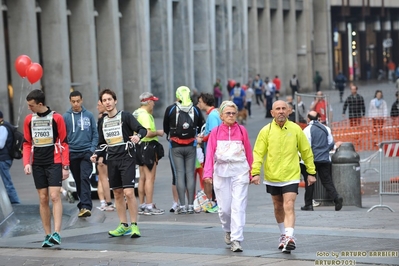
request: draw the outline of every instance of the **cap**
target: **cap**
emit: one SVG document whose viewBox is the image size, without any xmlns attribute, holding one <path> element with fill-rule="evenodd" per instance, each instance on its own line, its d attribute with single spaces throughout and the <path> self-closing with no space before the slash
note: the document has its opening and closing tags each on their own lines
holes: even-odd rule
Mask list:
<svg viewBox="0 0 399 266">
<path fill-rule="evenodd" d="M 152 101 L 158 101 L 159 99 L 160 98 L 153 96 L 148 97 L 140 100 L 142 101 L 140 102 L 146 102 L 151 100 Z"/>
<path fill-rule="evenodd" d="M 177 88 L 176 93 L 176 98 L 180 100 L 182 105 L 185 106 L 189 106 L 192 102 L 190 96 L 191 92 L 189 88 L 185 86 L 181 86 Z"/>
<path fill-rule="evenodd" d="M 0 110 L 0 118 L 3 118 L 3 114 Z"/>
</svg>

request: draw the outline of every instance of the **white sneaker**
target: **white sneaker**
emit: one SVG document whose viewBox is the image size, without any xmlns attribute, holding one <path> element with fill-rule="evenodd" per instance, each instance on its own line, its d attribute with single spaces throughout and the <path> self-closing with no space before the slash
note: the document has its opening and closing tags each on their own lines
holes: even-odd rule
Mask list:
<svg viewBox="0 0 399 266">
<path fill-rule="evenodd" d="M 312 203 L 313 207 L 318 207 L 320 204 L 321 203 L 314 200 L 312 200 Z"/>
<path fill-rule="evenodd" d="M 233 240 L 231 243 L 231 251 L 236 252 L 242 252 L 243 250 L 241 246 L 239 241 Z"/>
<path fill-rule="evenodd" d="M 278 249 L 282 249 L 284 248 L 285 238 L 285 234 L 281 234 L 279 238 L 279 242 Z"/>
<path fill-rule="evenodd" d="M 296 248 L 295 238 L 292 236 L 286 236 L 285 239 L 284 248 L 283 246 L 282 252 L 285 253 L 289 253 L 287 254 L 291 253 L 291 250 L 295 250 Z"/>
<path fill-rule="evenodd" d="M 174 202 L 170 210 L 170 212 L 174 213 L 178 207 L 178 204 L 175 202 Z"/>
<path fill-rule="evenodd" d="M 177 214 L 185 214 L 187 213 L 186 206 L 181 206 L 177 207 L 177 208 L 174 213 Z"/>
</svg>

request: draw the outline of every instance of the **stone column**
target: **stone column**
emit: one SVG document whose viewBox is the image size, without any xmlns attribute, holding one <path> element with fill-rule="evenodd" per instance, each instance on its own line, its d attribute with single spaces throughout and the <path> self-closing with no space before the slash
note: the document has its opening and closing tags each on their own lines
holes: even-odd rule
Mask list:
<svg viewBox="0 0 399 266">
<path fill-rule="evenodd" d="M 303 2 L 303 7 L 302 11 L 298 13 L 296 26 L 297 28 L 297 47 L 298 51 L 297 66 L 298 71 L 297 76 L 300 82 L 301 88 L 301 92 L 307 92 L 311 91 L 313 82 L 313 17 L 313 11 L 312 0 Z"/>
<path fill-rule="evenodd" d="M 209 42 L 210 48 L 209 47 L 210 53 L 210 76 L 211 81 L 208 85 L 206 91 L 213 93 L 213 83 L 215 82 L 216 78 L 216 29 L 215 24 L 216 26 L 216 21 L 215 17 L 216 15 L 215 4 L 215 0 L 210 0 L 208 1 L 209 23 L 209 38 L 210 38 Z"/>
<path fill-rule="evenodd" d="M 281 88 L 287 93 L 286 87 L 289 86 L 289 81 L 293 74 L 297 74 L 297 47 L 296 24 L 296 13 L 295 0 L 290 0 L 290 8 L 288 12 L 284 16 L 284 37 L 285 63 L 285 67 L 284 76 L 279 78 L 284 82 L 281 82 L 285 85 Z"/>
<path fill-rule="evenodd" d="M 215 10 L 216 8 L 215 15 L 215 25 L 216 37 L 215 35 L 216 49 L 216 78 L 220 78 L 221 82 L 223 86 L 223 99 L 227 99 L 227 91 L 224 89 L 227 82 L 228 77 L 227 72 L 227 44 L 226 40 L 227 30 L 225 26 L 226 24 L 226 9 L 224 4 L 219 4 L 221 5 L 216 5 Z"/>
<path fill-rule="evenodd" d="M 13 65 L 15 60 L 19 55 L 25 54 L 29 56 L 33 62 L 41 63 L 39 60 L 38 35 L 36 15 L 36 1 L 14 0 L 7 2 L 8 30 L 10 53 L 10 61 Z M 23 123 L 24 117 L 31 111 L 28 111 L 25 98 L 32 89 L 41 89 L 41 82 L 39 81 L 32 85 L 30 85 L 26 79 L 22 79 L 14 69 L 11 72 L 11 78 L 13 89 L 13 105 L 14 123 L 23 129 Z M 46 72 L 46 68 L 44 66 L 44 76 Z"/>
<path fill-rule="evenodd" d="M 232 7 L 232 30 L 231 32 L 232 36 L 231 41 L 232 39 L 232 77 L 238 82 L 243 83 L 244 81 L 243 66 L 244 62 L 243 51 L 244 48 L 243 43 L 243 23 L 242 6 L 235 1 Z M 238 2 L 242 3 L 241 1 Z"/>
<path fill-rule="evenodd" d="M 226 49 L 226 57 L 227 77 L 229 79 L 234 79 L 233 66 L 234 61 L 233 60 L 233 18 L 232 1 L 230 0 L 225 0 L 225 27 L 226 31 L 225 31 Z"/>
<path fill-rule="evenodd" d="M 150 40 L 149 1 L 119 1 L 119 9 L 122 13 L 122 17 L 120 21 L 121 35 L 122 70 L 123 78 L 124 108 L 132 112 L 140 106 L 139 97 L 141 93 L 152 90 L 151 85 L 150 52 Z"/>
<path fill-rule="evenodd" d="M 281 79 L 281 91 L 283 94 L 287 94 L 287 91 L 285 89 L 287 82 L 288 81 L 284 80 L 285 74 L 284 53 L 286 52 L 284 49 L 284 31 L 283 16 L 282 1 L 277 1 L 277 9 L 271 10 L 271 33 L 272 57 L 273 67 L 272 72 L 265 73 L 270 79 L 277 74 Z"/>
<path fill-rule="evenodd" d="M 151 69 L 151 91 L 161 99 L 155 107 L 154 114 L 163 115 L 164 107 L 174 102 L 174 98 L 171 91 L 173 86 L 173 57 L 172 22 L 172 1 L 157 0 L 157 1 L 150 1 L 150 47 Z"/>
<path fill-rule="evenodd" d="M 247 3 L 244 1 L 240 1 L 238 2 L 242 4 L 237 6 L 240 10 L 241 16 L 242 37 L 241 35 L 242 45 L 242 62 L 241 66 L 242 76 L 242 84 L 243 84 L 247 83 L 249 74 L 248 71 L 248 19 L 248 11 L 247 13 L 248 8 Z"/>
<path fill-rule="evenodd" d="M 71 85 L 71 81 L 69 47 L 66 1 L 40 0 L 39 3 L 41 9 L 40 18 L 42 54 L 42 64 L 45 68 L 45 72 L 42 79 L 46 96 L 46 101 L 52 110 L 62 114 L 71 107 L 69 101 L 69 97 Z"/>
<path fill-rule="evenodd" d="M 211 80 L 210 55 L 210 42 L 209 25 L 210 27 L 209 18 L 209 11 L 208 4 L 209 4 L 207 0 L 194 0 L 193 3 L 194 39 L 194 69 L 195 85 L 196 89 L 200 92 L 209 92 L 212 85 L 213 80 Z"/>
<path fill-rule="evenodd" d="M 272 53 L 271 46 L 272 48 L 271 37 L 271 21 L 269 1 L 268 0 L 264 0 L 264 6 L 259 10 L 258 17 L 259 23 L 258 21 L 259 43 L 259 70 L 257 74 L 260 74 L 262 79 L 272 71 Z"/>
<path fill-rule="evenodd" d="M 248 14 L 248 70 L 249 76 L 253 78 L 257 74 L 258 74 L 260 70 L 259 61 L 260 56 L 259 55 L 260 51 L 259 46 L 259 40 L 260 38 L 258 29 L 258 13 L 257 0 L 251 0 L 249 9 Z"/>
<path fill-rule="evenodd" d="M 70 46 L 71 56 L 71 67 L 72 83 L 74 88 L 82 93 L 84 100 L 84 107 L 95 114 L 98 112 L 96 108 L 99 96 L 99 85 L 97 63 L 95 17 L 93 1 L 80 1 L 68 0 L 67 3 L 71 14 L 69 18 Z"/>
<path fill-rule="evenodd" d="M 10 109 L 8 89 L 7 70 L 5 47 L 4 29 L 3 18 L 3 12 L 1 9 L 1 5 L 0 8 L 0 58 L 2 58 L 2 60 L 0 60 L 0 110 L 2 111 L 4 118 L 4 120 L 13 122 L 9 119 L 11 119 Z M 12 67 L 14 66 L 9 66 Z"/>
<path fill-rule="evenodd" d="M 99 77 L 99 83 L 100 89 L 109 88 L 115 92 L 118 100 L 117 109 L 121 110 L 124 109 L 122 76 L 121 61 L 121 52 L 120 35 L 119 18 L 118 1 L 108 0 L 102 1 L 95 1 L 95 7 L 98 13 L 96 18 L 97 48 L 98 67 Z M 125 110 L 129 112 L 133 110 Z"/>
<path fill-rule="evenodd" d="M 313 76 L 315 71 L 319 71 L 319 72 L 323 79 L 320 89 L 324 90 L 328 89 L 332 87 L 332 65 L 333 67 L 332 58 L 332 42 L 331 38 L 332 34 L 331 27 L 331 19 L 329 1 L 325 0 L 313 1 L 314 31 L 314 40 L 318 40 L 314 44 L 314 65 Z"/>
<path fill-rule="evenodd" d="M 173 3 L 173 39 L 173 68 L 174 70 L 173 85 L 170 89 L 169 103 L 174 101 L 176 88 L 183 85 L 191 86 L 190 84 L 194 84 L 194 75 L 193 52 L 193 29 L 192 25 L 193 21 L 192 5 L 192 1 L 181 1 L 177 3 Z"/>
</svg>

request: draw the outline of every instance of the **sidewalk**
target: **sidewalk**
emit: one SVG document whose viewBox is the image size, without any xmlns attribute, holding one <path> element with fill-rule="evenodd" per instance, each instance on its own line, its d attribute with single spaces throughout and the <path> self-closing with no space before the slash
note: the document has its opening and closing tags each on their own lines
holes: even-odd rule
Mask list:
<svg viewBox="0 0 399 266">
<path fill-rule="evenodd" d="M 142 238 L 132 239 L 128 237 L 111 238 L 107 235 L 107 231 L 115 228 L 119 222 L 116 212 L 102 212 L 95 208 L 91 218 L 77 219 L 78 210 L 75 206 L 64 201 L 64 219 L 61 245 L 47 249 L 40 248 L 44 235 L 41 228 L 35 225 L 40 222 L 37 210 L 38 200 L 31 176 L 24 176 L 20 161 L 15 161 L 12 170 L 13 179 L 23 205 L 17 207 L 15 215 L 21 220 L 32 219 L 31 228 L 22 235 L 0 238 L 0 265 L 167 265 L 330 265 L 334 259 L 335 265 L 399 265 L 398 249 L 399 245 L 399 196 L 384 196 L 384 203 L 396 211 L 391 213 L 388 209 L 376 209 L 371 212 L 366 211 L 380 202 L 377 194 L 366 194 L 362 196 L 362 208 L 344 205 L 341 211 L 335 212 L 333 207 L 317 207 L 314 212 L 305 212 L 300 210 L 303 200 L 304 191 L 301 187 L 295 206 L 296 214 L 295 234 L 297 239 L 297 249 L 290 254 L 283 254 L 277 248 L 279 233 L 273 213 L 273 207 L 270 195 L 266 194 L 264 185 L 250 185 L 247 212 L 247 222 L 244 231 L 245 241 L 241 244 L 245 252 L 233 253 L 224 243 L 224 235 L 220 225 L 218 215 L 204 213 L 189 215 L 176 215 L 168 212 L 171 205 L 171 176 L 168 158 L 163 158 L 158 167 L 154 199 L 158 207 L 167 211 L 164 215 L 150 216 L 139 216 L 139 226 L 142 234 Z M 271 120 L 264 118 L 264 109 L 254 105 L 253 110 L 253 118 L 248 120 L 247 128 L 253 144 L 260 129 Z M 361 93 L 365 98 L 367 108 L 376 88 L 385 90 L 389 87 L 385 85 L 361 86 Z M 330 91 L 335 112 L 341 112 L 343 107 L 339 103 L 338 91 Z M 384 90 L 389 107 L 392 104 L 388 95 L 393 94 Z M 156 118 L 156 124 L 161 129 L 161 118 Z M 95 200 L 92 205 L 99 206 L 99 201 Z M 372 251 L 389 251 L 385 253 L 376 253 Z M 166 150 L 166 141 L 161 139 Z M 32 213 L 22 212 L 30 209 Z"/>
</svg>

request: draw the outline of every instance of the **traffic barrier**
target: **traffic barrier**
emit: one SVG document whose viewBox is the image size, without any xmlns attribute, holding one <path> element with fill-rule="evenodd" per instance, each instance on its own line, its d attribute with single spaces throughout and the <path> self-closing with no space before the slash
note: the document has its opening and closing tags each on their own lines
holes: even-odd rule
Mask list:
<svg viewBox="0 0 399 266">
<path fill-rule="evenodd" d="M 385 117 L 387 118 L 372 118 L 364 117 L 366 118 L 348 119 L 337 122 L 333 122 L 331 125 L 332 134 L 335 142 L 339 141 L 346 142 L 350 142 L 354 145 L 356 152 L 378 150 L 378 144 L 385 141 L 395 140 L 399 140 L 399 122 L 397 118 Z"/>
<path fill-rule="evenodd" d="M 369 212 L 376 208 L 387 208 L 393 212 L 395 211 L 387 205 L 383 205 L 382 195 L 399 195 L 399 186 L 398 177 L 395 177 L 399 171 L 399 140 L 395 141 L 384 141 L 379 144 L 379 156 L 380 160 L 379 167 L 379 175 L 380 179 L 379 184 L 379 192 L 380 204 L 371 207 L 368 211 Z"/>
</svg>

